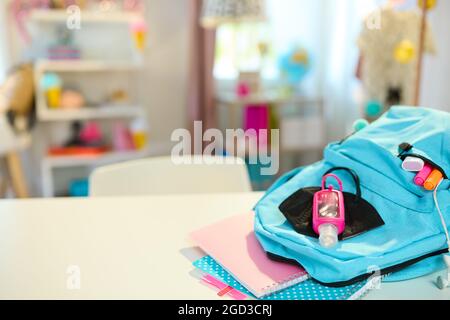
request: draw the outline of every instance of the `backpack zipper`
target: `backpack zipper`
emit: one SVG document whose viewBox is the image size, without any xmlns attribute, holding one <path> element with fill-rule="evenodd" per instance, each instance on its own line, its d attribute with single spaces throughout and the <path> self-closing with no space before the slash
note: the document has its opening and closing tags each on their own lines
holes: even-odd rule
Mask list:
<svg viewBox="0 0 450 320">
<path fill-rule="evenodd" d="M 379 270 L 381 276 L 400 271 L 414 264 L 431 257 L 437 256 L 443 254 L 448 253 L 448 248 L 430 253 L 389 267 Z M 325 283 L 318 280 L 312 277 L 311 279 L 320 284 L 329 287 L 343 287 L 351 285 L 368 279 L 375 274 L 372 272 L 370 273 L 363 274 L 349 280 L 330 283 Z M 303 266 L 295 260 L 287 258 L 268 252 L 267 251 L 267 256 L 272 260 L 278 262 L 282 262 L 292 264 L 299 266 L 303 268 Z"/>
</svg>

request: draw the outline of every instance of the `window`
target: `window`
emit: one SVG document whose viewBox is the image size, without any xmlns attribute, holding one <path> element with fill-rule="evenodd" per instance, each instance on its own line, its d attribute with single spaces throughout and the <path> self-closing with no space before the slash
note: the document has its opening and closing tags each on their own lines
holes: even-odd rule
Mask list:
<svg viewBox="0 0 450 320">
<path fill-rule="evenodd" d="M 273 51 L 266 51 L 268 40 L 264 32 L 267 28 L 263 23 L 257 24 L 243 24 L 235 25 L 229 24 L 221 26 L 217 32 L 216 56 L 216 60 L 214 72 L 216 78 L 221 79 L 233 79 L 237 77 L 238 71 L 250 71 L 266 69 L 265 62 L 273 60 Z"/>
<path fill-rule="evenodd" d="M 264 79 L 273 79 L 278 77 L 278 57 L 294 46 L 301 46 L 309 50 L 314 47 L 319 40 L 317 35 L 321 28 L 314 28 L 320 19 L 315 19 L 320 13 L 320 1 L 296 0 L 267 0 L 267 10 L 268 19 L 266 23 L 233 25 L 229 24 L 219 27 L 217 32 L 216 61 L 214 73 L 217 79 L 233 79 L 237 77 L 238 70 L 247 71 L 261 70 Z"/>
</svg>

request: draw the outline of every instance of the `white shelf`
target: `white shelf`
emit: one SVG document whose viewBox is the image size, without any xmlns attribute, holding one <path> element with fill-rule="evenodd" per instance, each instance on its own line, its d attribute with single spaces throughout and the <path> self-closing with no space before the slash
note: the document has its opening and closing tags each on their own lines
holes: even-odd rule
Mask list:
<svg viewBox="0 0 450 320">
<path fill-rule="evenodd" d="M 81 11 L 81 23 L 130 23 L 142 20 L 142 16 L 140 13 L 132 12 L 124 12 L 120 11 L 114 12 L 108 12 L 104 13 L 95 11 L 86 11 Z M 36 22 L 45 23 L 65 23 L 70 15 L 66 10 L 56 10 L 52 9 L 48 10 L 44 9 L 36 9 L 31 12 L 31 20 Z"/>
<path fill-rule="evenodd" d="M 112 106 L 104 107 L 100 106 L 98 107 L 84 107 L 80 109 L 76 110 L 71 110 L 57 109 L 53 110 L 47 108 L 38 110 L 38 118 L 43 121 L 71 121 L 80 120 L 103 119 L 128 118 L 133 118 L 138 117 L 143 115 L 144 113 L 142 108 L 137 106 Z"/>
<path fill-rule="evenodd" d="M 135 70 L 140 67 L 139 63 L 135 62 L 121 61 L 111 61 L 89 60 L 41 60 L 37 62 L 36 67 L 37 71 L 44 72 L 96 72 L 119 71 L 130 71 Z"/>
<path fill-rule="evenodd" d="M 70 80 L 83 81 L 80 91 L 89 97 L 89 91 L 100 90 L 107 92 L 111 90 L 106 83 L 103 87 L 101 82 L 96 86 L 91 88 L 90 84 L 84 81 L 98 81 L 97 76 L 105 77 L 106 81 L 111 77 L 121 77 L 124 83 L 129 82 L 131 77 L 137 77 L 137 72 L 143 67 L 143 56 L 131 51 L 127 56 L 120 54 L 113 60 L 111 55 L 101 55 L 97 54 L 98 58 L 71 60 L 59 60 L 41 59 L 36 61 L 34 71 L 34 82 L 36 88 L 41 88 L 42 78 L 46 73 L 52 72 L 60 74 L 65 81 L 70 76 L 75 76 Z M 47 134 L 62 122 L 81 120 L 128 119 L 142 119 L 146 121 L 146 114 L 144 108 L 139 105 L 120 106 L 116 105 L 87 105 L 77 110 L 59 109 L 49 109 L 44 92 L 38 89 L 36 96 L 36 106 L 38 119 L 42 124 L 40 132 L 42 139 L 47 139 Z M 136 151 L 120 152 L 113 151 L 99 155 L 59 156 L 51 156 L 46 153 L 50 142 L 46 141 L 39 146 L 40 158 L 42 192 L 44 196 L 50 197 L 58 193 L 56 189 L 61 185 L 58 175 L 64 176 L 54 169 L 84 167 L 89 170 L 99 166 L 146 157 L 150 155 L 149 149 Z M 124 12 L 120 11 L 103 13 L 97 11 L 81 10 L 81 26 L 96 28 L 103 24 L 109 28 L 99 28 L 104 31 L 104 36 L 109 37 L 107 32 L 113 23 L 115 27 L 128 29 L 131 23 L 143 21 L 143 14 L 139 12 Z M 31 10 L 29 17 L 30 26 L 41 33 L 49 27 L 60 25 L 65 25 L 70 14 L 65 10 L 37 10 Z M 129 45 L 128 43 L 124 44 L 119 41 L 108 43 L 104 50 L 114 50 L 114 46 Z M 85 29 L 86 36 L 90 36 L 90 41 L 95 41 L 98 34 L 89 35 L 89 29 Z"/>
<path fill-rule="evenodd" d="M 119 152 L 113 151 L 98 155 L 66 156 L 46 156 L 43 160 L 43 164 L 49 168 L 65 168 L 72 167 L 93 166 L 97 166 L 120 162 L 125 161 L 142 158 L 149 156 L 150 152 L 146 149 L 142 150 L 136 151 Z"/>
<path fill-rule="evenodd" d="M 245 97 L 239 97 L 236 93 L 232 92 L 219 92 L 216 98 L 218 102 L 230 105 L 234 105 L 245 106 L 251 104 L 271 104 L 280 105 L 288 103 L 303 104 L 303 105 L 320 103 L 323 99 L 316 97 L 311 97 L 294 94 L 292 95 L 281 95 L 275 91 L 270 91 L 257 94 L 251 94 Z"/>
</svg>

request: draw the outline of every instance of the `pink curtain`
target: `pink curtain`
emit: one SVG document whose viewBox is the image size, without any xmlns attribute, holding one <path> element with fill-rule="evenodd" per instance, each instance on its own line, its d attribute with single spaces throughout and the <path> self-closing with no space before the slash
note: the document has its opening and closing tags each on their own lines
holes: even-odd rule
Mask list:
<svg viewBox="0 0 450 320">
<path fill-rule="evenodd" d="M 215 50 L 215 30 L 201 28 L 200 22 L 202 7 L 202 0 L 190 0 L 190 67 L 188 79 L 188 115 L 189 127 L 192 131 L 194 121 L 202 121 L 204 130 L 210 128 L 215 127 L 215 121 L 214 80 L 213 73 Z"/>
</svg>

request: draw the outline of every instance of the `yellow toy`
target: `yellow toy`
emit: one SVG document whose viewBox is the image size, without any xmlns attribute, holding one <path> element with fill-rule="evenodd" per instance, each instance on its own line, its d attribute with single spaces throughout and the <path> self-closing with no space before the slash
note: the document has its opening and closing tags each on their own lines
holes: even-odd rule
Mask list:
<svg viewBox="0 0 450 320">
<path fill-rule="evenodd" d="M 131 25 L 131 29 L 135 43 L 137 49 L 142 52 L 144 51 L 146 43 L 147 30 L 147 26 L 145 22 L 143 21 L 138 21 L 140 22 L 136 22 Z"/>
<path fill-rule="evenodd" d="M 414 43 L 408 40 L 403 40 L 395 47 L 394 52 L 394 57 L 396 61 L 402 64 L 407 64 L 413 61 L 415 57 L 416 52 L 415 48 Z"/>
<path fill-rule="evenodd" d="M 426 0 L 426 9 L 428 10 L 432 9 L 436 6 L 437 2 L 437 0 Z M 418 0 L 418 6 L 419 8 L 423 8 L 424 2 L 423 4 L 423 0 Z"/>
</svg>

